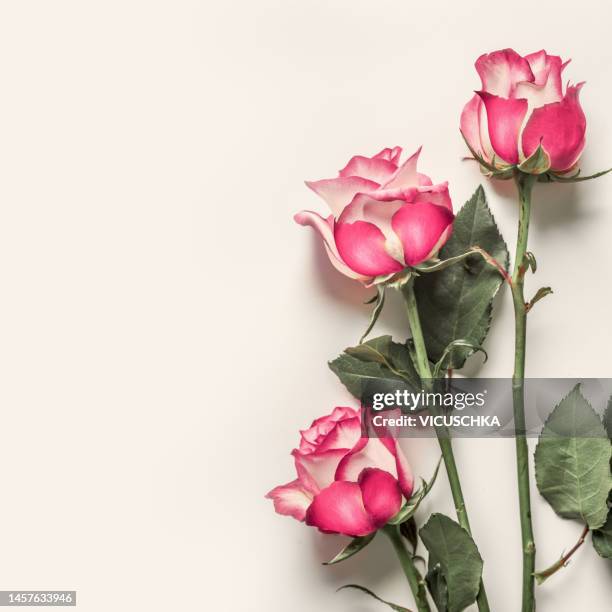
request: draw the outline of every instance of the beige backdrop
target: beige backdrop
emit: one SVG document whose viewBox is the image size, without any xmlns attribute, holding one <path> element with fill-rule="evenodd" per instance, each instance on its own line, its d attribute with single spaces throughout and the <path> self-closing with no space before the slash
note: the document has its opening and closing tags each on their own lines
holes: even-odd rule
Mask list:
<svg viewBox="0 0 612 612">
<path fill-rule="evenodd" d="M 589 124 L 584 169 L 591 172 L 612 164 L 610 3 L 587 0 L 567 7 L 557 2 L 433 2 L 338 0 L 205 2 L 169 0 L 7 0 L 0 5 L 0 312 L 0 466 L 0 589 L 77 589 L 80 609 L 87 612 L 250 610 L 258 612 L 373 611 L 383 608 L 359 594 L 334 590 L 348 581 L 367 585 L 386 598 L 408 604 L 411 598 L 383 539 L 358 557 L 334 569 L 321 566 L 343 543 L 274 514 L 263 493 L 293 476 L 290 453 L 299 429 L 334 405 L 352 402 L 325 365 L 343 347 L 355 342 L 367 322 L 366 291 L 333 271 L 312 233 L 292 223 L 294 210 L 324 207 L 301 181 L 331 176 L 352 155 L 398 144 L 411 151 L 423 143 L 422 169 L 437 180 L 449 180 L 455 204 L 461 206 L 482 179 L 475 165 L 459 161 L 465 152 L 457 127 L 461 108 L 479 83 L 472 63 L 481 52 L 512 45 L 523 54 L 542 48 L 573 58 L 565 77 L 588 82 L 581 95 Z M 610 376 L 612 177 L 579 186 L 537 188 L 531 246 L 541 266 L 529 289 L 551 284 L 556 293 L 535 307 L 530 322 L 528 371 L 531 376 Z M 465 441 L 456 447 L 476 538 L 486 562 L 485 577 L 495 612 L 517 612 L 519 597 L 520 556 L 512 441 Z M 579 552 L 570 566 L 539 590 L 539 611 L 609 610 L 612 569 L 588 545 Z M 580 525 L 558 519 L 534 490 L 539 567 L 554 562 L 579 536 Z M 504 376 L 511 372 L 512 318 L 508 295 L 502 296 L 487 347 L 491 358 L 479 375 Z M 510 184 L 485 184 L 486 192 L 507 240 L 512 244 L 517 213 Z M 417 474 L 428 476 L 439 455 L 434 440 L 421 440 L 405 446 Z M 406 325 L 397 303 L 391 303 L 378 328 L 402 335 Z M 444 477 L 422 510 L 452 511 Z"/>
</svg>

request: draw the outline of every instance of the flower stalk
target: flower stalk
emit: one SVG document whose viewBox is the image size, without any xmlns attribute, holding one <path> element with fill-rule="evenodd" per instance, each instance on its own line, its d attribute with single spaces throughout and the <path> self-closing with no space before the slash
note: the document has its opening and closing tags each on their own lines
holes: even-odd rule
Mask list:
<svg viewBox="0 0 612 612">
<path fill-rule="evenodd" d="M 587 524 L 581 533 L 580 537 L 576 544 L 556 562 L 548 568 L 539 572 L 536 572 L 535 577 L 536 581 L 541 584 L 551 576 L 564 567 L 566 567 L 574 553 L 583 545 L 589 532 L 589 528 Z"/>
<path fill-rule="evenodd" d="M 433 379 L 420 320 L 416 298 L 413 284 L 415 279 L 410 279 L 402 288 L 406 306 L 408 318 L 415 350 L 416 362 L 415 366 L 424 385 L 430 387 Z M 471 529 L 466 506 L 452 446 L 450 433 L 446 427 L 436 427 L 436 434 L 442 454 L 448 478 L 459 524 L 471 535 Z M 481 579 L 480 591 L 477 600 L 479 612 L 489 612 L 489 606 L 484 585 Z M 437 407 L 430 407 L 430 411 L 435 415 L 438 411 Z"/>
<path fill-rule="evenodd" d="M 417 606 L 418 612 L 432 612 L 427 599 L 427 595 L 424 580 L 414 564 L 414 560 L 407 550 L 403 541 L 399 530 L 399 526 L 395 525 L 388 525 L 382 529 L 389 538 L 398 557 L 400 564 L 409 584 Z"/>
<path fill-rule="evenodd" d="M 520 208 L 517 241 L 511 290 L 513 299 L 515 318 L 515 354 L 513 378 L 512 382 L 517 474 L 523 560 L 522 583 L 522 612 L 533 612 L 535 608 L 534 583 L 536 549 L 533 532 L 531 513 L 529 462 L 529 453 L 526 435 L 524 396 L 525 359 L 526 353 L 526 329 L 528 306 L 524 297 L 524 279 L 528 264 L 526 257 L 529 230 L 532 189 L 538 177 L 518 172 L 515 178 L 518 190 Z"/>
</svg>

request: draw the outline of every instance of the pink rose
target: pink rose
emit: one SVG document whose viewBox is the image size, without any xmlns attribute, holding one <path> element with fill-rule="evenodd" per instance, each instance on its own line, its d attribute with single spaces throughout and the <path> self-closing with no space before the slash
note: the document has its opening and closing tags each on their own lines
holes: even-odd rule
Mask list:
<svg viewBox="0 0 612 612">
<path fill-rule="evenodd" d="M 454 217 L 447 182 L 433 186 L 431 178 L 417 172 L 417 161 L 421 149 L 400 165 L 398 161 L 403 150 L 399 147 L 384 149 L 373 157 L 354 156 L 339 173 L 339 177 L 305 183 L 324 199 L 333 213 L 325 219 L 315 212 L 303 211 L 294 216 L 300 225 L 311 225 L 321 236 L 332 264 L 343 274 L 369 284 L 376 278 L 400 272 L 407 266 L 414 266 L 432 257 L 449 238 Z"/>
<path fill-rule="evenodd" d="M 464 108 L 461 117 L 461 130 L 470 147 L 488 163 L 494 165 L 501 170 L 521 163 L 536 151 L 541 143 L 551 162 L 537 169 L 538 174 L 546 171 L 567 172 L 576 165 L 585 146 L 586 119 L 579 102 L 579 93 L 583 83 L 573 86 L 568 85 L 564 94 L 561 74 L 569 62 L 563 63 L 559 56 L 548 55 L 544 50 L 522 57 L 511 48 L 482 55 L 474 64 L 482 82 L 482 90 L 477 92 Z"/>
<path fill-rule="evenodd" d="M 273 500 L 276 512 L 293 517 L 326 533 L 338 533 L 354 537 L 367 535 L 384 526 L 400 509 L 404 499 L 409 500 L 413 490 L 413 478 L 410 468 L 394 438 L 361 438 L 361 417 L 359 411 L 345 407 L 336 407 L 330 415 L 316 419 L 308 429 L 301 432 L 300 447 L 292 451 L 298 478 L 290 483 L 275 488 L 265 496 Z"/>
</svg>

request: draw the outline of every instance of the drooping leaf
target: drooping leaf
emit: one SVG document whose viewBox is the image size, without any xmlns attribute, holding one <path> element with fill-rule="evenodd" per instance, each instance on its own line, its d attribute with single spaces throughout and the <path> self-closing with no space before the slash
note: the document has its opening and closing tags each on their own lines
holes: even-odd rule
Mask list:
<svg viewBox="0 0 612 612">
<path fill-rule="evenodd" d="M 349 584 L 343 586 L 338 589 L 338 591 L 350 588 L 359 590 L 369 595 L 378 601 L 388 606 L 396 612 L 411 612 L 409 609 L 382 599 L 370 590 L 362 586 L 355 584 Z"/>
<path fill-rule="evenodd" d="M 371 534 L 361 537 L 356 537 L 352 539 L 350 543 L 337 554 L 334 558 L 327 562 L 323 563 L 323 565 L 333 565 L 349 558 L 357 553 L 367 546 L 374 538 L 377 532 L 376 531 Z"/>
<path fill-rule="evenodd" d="M 470 535 L 457 523 L 445 515 L 434 513 L 420 531 L 420 536 L 429 553 L 429 559 L 428 586 L 432 595 L 436 601 L 445 599 L 448 612 L 460 612 L 476 601 L 479 591 L 483 565 L 483 561 L 475 544 Z M 445 590 L 447 594 L 443 597 Z"/>
<path fill-rule="evenodd" d="M 593 546 L 599 555 L 607 559 L 612 559 L 612 510 L 608 515 L 606 523 L 599 529 L 592 532 Z"/>
<path fill-rule="evenodd" d="M 610 473 L 610 462 L 612 455 L 612 447 L 600 418 L 581 393 L 580 385 L 576 385 L 551 413 L 543 427 L 535 452 L 536 481 L 539 491 L 560 517 L 581 519 L 592 529 L 599 529 L 606 520 L 608 511 L 606 501 L 612 485 L 612 477 Z"/>
<path fill-rule="evenodd" d="M 403 390 L 420 389 L 420 379 L 415 369 L 407 346 L 392 341 L 392 337 L 387 335 L 370 340 L 354 347 L 347 348 L 344 353 L 329 363 L 330 368 L 339 378 L 352 395 L 360 400 L 373 390 L 379 391 L 383 389 L 393 390 L 398 389 Z"/>
<path fill-rule="evenodd" d="M 503 280 L 499 272 L 479 255 L 474 254 L 461 263 L 449 267 L 439 272 L 419 276 L 415 282 L 415 291 L 429 358 L 434 363 L 439 361 L 447 347 L 455 340 L 464 339 L 474 346 L 482 346 L 489 329 L 492 309 L 492 301 Z M 457 214 L 453 227 L 453 233 L 439 254 L 440 259 L 445 260 L 461 255 L 474 246 L 481 247 L 506 270 L 509 260 L 507 248 L 487 205 L 484 190 L 480 186 L 471 198 Z M 457 346 L 446 356 L 442 369 L 462 367 L 473 349 L 467 346 Z"/>
</svg>

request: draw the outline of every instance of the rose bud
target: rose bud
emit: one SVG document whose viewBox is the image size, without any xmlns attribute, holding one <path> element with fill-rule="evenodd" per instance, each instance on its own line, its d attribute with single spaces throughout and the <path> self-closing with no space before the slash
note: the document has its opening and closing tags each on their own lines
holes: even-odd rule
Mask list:
<svg viewBox="0 0 612 612">
<path fill-rule="evenodd" d="M 265 496 L 273 501 L 276 512 L 293 517 L 326 533 L 337 533 L 354 537 L 367 535 L 384 526 L 400 509 L 404 500 L 410 499 L 413 491 L 413 477 L 409 466 L 396 440 L 391 437 L 361 438 L 361 417 L 359 411 L 346 407 L 336 407 L 331 414 L 315 420 L 309 428 L 301 432 L 300 446 L 292 452 L 298 478 L 287 484 L 275 488 Z"/>
<path fill-rule="evenodd" d="M 579 96 L 583 83 L 567 86 L 564 93 L 562 81 L 562 72 L 569 62 L 562 62 L 560 57 L 548 54 L 543 50 L 522 57 L 511 48 L 479 56 L 475 66 L 483 86 L 465 106 L 461 116 L 461 132 L 474 155 L 490 175 L 509 178 L 516 166 L 522 171 L 530 174 L 565 173 L 575 168 L 585 145 L 586 118 L 580 105 Z"/>
<path fill-rule="evenodd" d="M 325 218 L 314 212 L 303 211 L 295 215 L 295 220 L 302 225 L 310 225 L 321 235 L 331 262 L 341 273 L 369 285 L 381 277 L 395 274 L 410 266 L 414 266 L 433 257 L 449 237 L 454 217 L 447 182 L 434 185 L 429 177 L 416 171 L 420 149 L 400 165 L 401 147 L 385 148 L 373 157 L 354 156 L 340 172 L 338 177 L 305 183 L 326 202 L 333 213 Z"/>
</svg>

